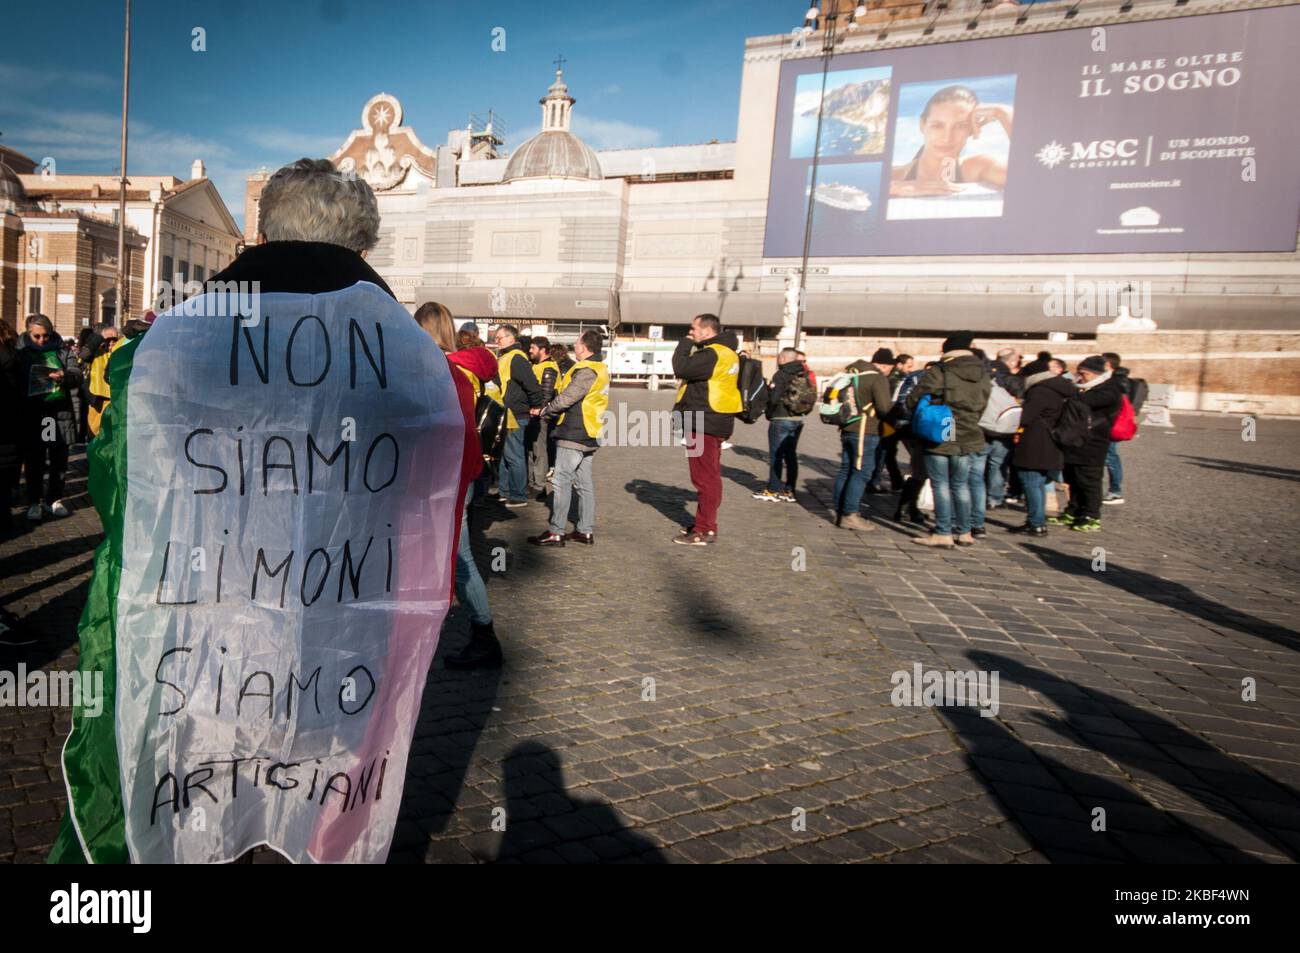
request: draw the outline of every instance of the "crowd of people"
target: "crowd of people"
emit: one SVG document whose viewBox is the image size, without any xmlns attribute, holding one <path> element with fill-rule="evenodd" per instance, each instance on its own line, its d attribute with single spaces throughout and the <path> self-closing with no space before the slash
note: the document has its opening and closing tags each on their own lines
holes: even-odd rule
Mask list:
<svg viewBox="0 0 1300 953">
<path fill-rule="evenodd" d="M 110 399 L 107 370 L 109 356 L 122 342 L 145 332 L 154 315 L 150 311 L 144 318 L 128 321 L 122 329 L 110 321 L 82 329 L 75 340 L 62 338 L 47 315 L 36 313 L 26 316 L 21 334 L 5 322 L 0 322 L 0 402 L 6 410 L 0 417 L 0 516 L 0 535 L 16 531 L 11 504 L 24 483 L 22 499 L 28 523 L 38 523 L 48 517 L 63 518 L 71 515 L 64 496 L 69 457 L 72 449 L 96 435 Z"/>
<path fill-rule="evenodd" d="M 868 532 L 876 526 L 860 512 L 865 493 L 899 493 L 892 519 L 930 529 L 913 540 L 919 545 L 943 548 L 973 545 L 987 534 L 985 512 L 1023 503 L 1027 519 L 1011 531 L 1042 537 L 1051 523 L 1080 533 L 1101 531 L 1101 506 L 1123 504 L 1120 445 L 1133 436 L 1147 386 L 1130 376 L 1117 353 L 1088 356 L 1077 364 L 1073 376 L 1060 360 L 1043 351 L 1027 364 L 1015 348 L 1003 348 L 992 358 L 974 346 L 974 334 L 959 331 L 943 341 L 941 358 L 916 370 L 914 357 L 884 348 L 848 365 L 821 397 L 821 420 L 839 427 L 841 457 L 832 492 L 832 512 L 837 527 Z M 771 479 L 755 500 L 794 502 L 798 437 L 803 421 L 812 411 L 800 394 L 809 387 L 800 381 L 811 373 L 793 350 L 782 350 L 767 394 Z M 1068 505 L 1056 507 L 1058 484 L 1068 490 Z M 909 471 L 905 477 L 897 456 L 906 450 Z"/>
</svg>

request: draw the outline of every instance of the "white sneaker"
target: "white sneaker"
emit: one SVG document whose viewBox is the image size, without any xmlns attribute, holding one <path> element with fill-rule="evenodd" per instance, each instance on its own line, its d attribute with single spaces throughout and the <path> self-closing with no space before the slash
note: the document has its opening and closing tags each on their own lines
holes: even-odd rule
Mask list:
<svg viewBox="0 0 1300 953">
<path fill-rule="evenodd" d="M 70 516 L 70 512 L 61 499 L 53 503 L 50 507 L 50 511 L 55 517 L 64 518 Z"/>
<path fill-rule="evenodd" d="M 41 504 L 34 504 L 27 509 L 26 517 L 29 521 L 38 522 L 42 519 L 43 511 Z"/>
<path fill-rule="evenodd" d="M 731 449 L 733 445 L 728 441 L 723 441 L 721 444 L 721 449 L 724 450 Z"/>
</svg>

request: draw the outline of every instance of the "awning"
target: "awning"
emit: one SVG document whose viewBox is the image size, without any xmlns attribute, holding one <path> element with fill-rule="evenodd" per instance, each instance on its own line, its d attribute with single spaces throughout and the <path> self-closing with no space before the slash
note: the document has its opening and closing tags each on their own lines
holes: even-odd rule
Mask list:
<svg viewBox="0 0 1300 953">
<path fill-rule="evenodd" d="M 725 324 L 737 327 L 779 327 L 782 322 L 783 295 L 777 294 L 762 294 L 754 292 L 706 292 L 658 293 L 625 291 L 619 294 L 621 321 L 626 324 L 657 325 L 689 325 L 695 316 L 704 313 L 717 314 Z"/>
<path fill-rule="evenodd" d="M 1059 331 L 1087 334 L 1114 317 L 1075 314 L 1073 304 L 1049 303 L 1047 294 L 849 294 L 809 293 L 804 328 L 936 331 L 961 330 L 1010 333 L 1043 333 Z M 1300 297 L 1276 295 L 1242 295 L 1152 294 L 1149 313 L 1161 330 L 1284 330 L 1300 328 Z"/>
<path fill-rule="evenodd" d="M 531 322 L 558 321 L 613 325 L 618 321 L 617 298 L 608 288 L 548 287 L 463 287 L 423 285 L 416 289 L 416 305 L 434 300 L 446 306 L 455 317 L 485 319 L 491 322 Z"/>
</svg>

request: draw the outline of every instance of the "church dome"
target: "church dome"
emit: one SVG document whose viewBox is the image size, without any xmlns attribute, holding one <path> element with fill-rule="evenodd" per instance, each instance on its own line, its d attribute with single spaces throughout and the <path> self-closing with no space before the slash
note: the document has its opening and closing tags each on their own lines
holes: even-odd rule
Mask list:
<svg viewBox="0 0 1300 953">
<path fill-rule="evenodd" d="M 0 211 L 16 211 L 27 204 L 27 197 L 25 189 L 16 173 L 0 157 Z"/>
<path fill-rule="evenodd" d="M 546 178 L 589 180 L 603 180 L 603 173 L 596 153 L 569 130 L 572 106 L 577 101 L 569 95 L 562 77 L 562 70 L 557 68 L 555 82 L 550 86 L 547 96 L 540 100 L 543 113 L 542 130 L 517 148 L 509 158 L 502 182 L 508 182 L 521 179 Z"/>
</svg>

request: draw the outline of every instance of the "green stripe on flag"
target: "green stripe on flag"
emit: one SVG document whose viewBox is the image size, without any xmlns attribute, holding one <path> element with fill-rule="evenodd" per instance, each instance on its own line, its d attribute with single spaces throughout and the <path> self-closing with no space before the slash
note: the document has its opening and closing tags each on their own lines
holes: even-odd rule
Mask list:
<svg viewBox="0 0 1300 953">
<path fill-rule="evenodd" d="M 106 539 L 96 548 L 88 598 L 78 625 L 80 651 L 79 672 L 103 672 L 104 699 L 99 717 L 86 717 L 83 706 L 74 707 L 71 731 L 64 747 L 62 765 L 70 805 L 47 863 L 128 863 L 118 752 L 116 746 L 116 635 L 117 601 L 121 574 L 124 513 L 126 502 L 128 436 L 126 423 L 129 378 L 140 336 L 119 347 L 112 355 L 107 372 L 111 401 L 97 437 L 88 446 L 89 492 L 102 521 Z"/>
</svg>

